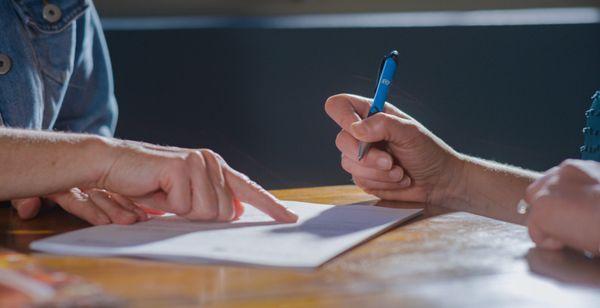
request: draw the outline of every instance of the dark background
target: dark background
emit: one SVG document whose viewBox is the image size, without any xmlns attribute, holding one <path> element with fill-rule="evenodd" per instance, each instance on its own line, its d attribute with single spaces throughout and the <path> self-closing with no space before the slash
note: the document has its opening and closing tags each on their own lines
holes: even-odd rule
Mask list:
<svg viewBox="0 0 600 308">
<path fill-rule="evenodd" d="M 279 16 L 283 15 L 336 13 L 395 12 L 453 11 L 486 10 L 525 9 L 534 8 L 598 7 L 598 0 L 457 0 L 317 0 L 175 0 L 100 0 L 95 3 L 103 17 L 111 17 L 134 16 L 138 17 L 151 16 L 213 16 L 217 15 L 238 16 Z"/>
<path fill-rule="evenodd" d="M 338 127 L 324 114 L 323 105 L 328 96 L 344 91 L 371 97 L 377 68 L 381 57 L 392 49 L 400 50 L 400 65 L 389 101 L 416 118 L 458 151 L 542 171 L 569 157 L 578 157 L 585 111 L 595 90 L 600 88 L 600 24 L 578 25 L 489 26 L 370 29 L 352 28 L 334 29 L 209 28 L 158 30 L 108 30 L 106 34 L 112 58 L 120 111 L 118 137 L 186 147 L 208 147 L 220 153 L 236 168 L 246 173 L 268 188 L 277 188 L 350 183 L 350 178 L 339 166 L 339 154 L 333 143 Z"/>
</svg>

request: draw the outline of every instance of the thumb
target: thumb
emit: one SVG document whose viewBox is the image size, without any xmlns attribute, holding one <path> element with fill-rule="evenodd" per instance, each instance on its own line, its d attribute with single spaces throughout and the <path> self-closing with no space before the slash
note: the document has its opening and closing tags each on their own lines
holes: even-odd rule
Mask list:
<svg viewBox="0 0 600 308">
<path fill-rule="evenodd" d="M 416 122 L 409 119 L 401 118 L 397 116 L 381 112 L 366 119 L 352 123 L 350 127 L 350 133 L 357 139 L 364 142 L 376 142 L 385 141 L 395 143 L 402 143 L 412 139 L 418 132 L 418 126 Z"/>
<path fill-rule="evenodd" d="M 37 197 L 30 198 L 10 200 L 12 205 L 17 211 L 18 215 L 21 219 L 31 219 L 37 215 L 41 207 L 41 199 Z"/>
</svg>

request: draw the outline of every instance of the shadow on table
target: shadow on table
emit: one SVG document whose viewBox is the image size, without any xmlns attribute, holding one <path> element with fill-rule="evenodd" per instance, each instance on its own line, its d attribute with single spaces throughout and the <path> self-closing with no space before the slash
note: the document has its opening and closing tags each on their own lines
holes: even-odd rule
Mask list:
<svg viewBox="0 0 600 308">
<path fill-rule="evenodd" d="M 329 238 L 346 235 L 379 226 L 390 221 L 389 216 L 384 213 L 373 213 L 366 219 L 359 224 L 349 223 L 349 221 L 355 221 L 365 214 L 364 211 L 358 209 L 349 211 L 348 206 L 353 205 L 364 205 L 369 206 L 411 210 L 416 209 L 423 209 L 424 205 L 420 203 L 385 201 L 368 201 L 344 205 L 336 206 L 323 212 L 319 215 L 303 222 L 299 224 L 282 227 L 272 230 L 273 233 L 306 233 L 324 238 Z M 403 223 L 417 216 L 411 212 L 406 213 L 411 217 Z M 332 221 L 338 223 L 331 224 Z"/>
<path fill-rule="evenodd" d="M 556 251 L 537 248 L 533 248 L 528 251 L 525 257 L 531 272 L 543 276 L 565 283 L 598 288 L 600 287 L 600 259 L 596 258 L 588 258 L 581 253 L 573 250 L 567 249 Z"/>
</svg>

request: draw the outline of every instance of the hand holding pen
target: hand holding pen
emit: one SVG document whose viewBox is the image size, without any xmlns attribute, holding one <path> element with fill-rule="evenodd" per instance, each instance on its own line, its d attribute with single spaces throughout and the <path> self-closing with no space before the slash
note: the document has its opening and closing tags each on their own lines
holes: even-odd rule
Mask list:
<svg viewBox="0 0 600 308">
<path fill-rule="evenodd" d="M 336 145 L 342 154 L 341 164 L 343 169 L 352 175 L 353 182 L 363 190 L 383 199 L 405 201 L 441 203 L 449 189 L 453 180 L 461 177 L 458 173 L 462 172 L 460 155 L 453 150 L 414 119 L 407 114 L 390 104 L 385 103 L 391 81 L 397 66 L 397 53 L 393 52 L 383 60 L 374 100 L 349 94 L 341 94 L 330 97 L 326 102 L 325 109 L 329 116 L 340 126 L 341 130 L 336 139 Z M 382 146 L 366 146 L 373 143 L 378 143 Z M 359 155 L 359 149 L 362 142 L 362 155 Z"/>
</svg>

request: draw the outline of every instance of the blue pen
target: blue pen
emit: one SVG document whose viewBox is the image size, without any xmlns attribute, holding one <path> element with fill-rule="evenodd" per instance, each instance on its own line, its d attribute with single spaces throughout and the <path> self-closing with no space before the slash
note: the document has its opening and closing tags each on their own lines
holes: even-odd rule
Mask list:
<svg viewBox="0 0 600 308">
<path fill-rule="evenodd" d="M 398 52 L 394 50 L 383 59 L 379 72 L 378 81 L 372 105 L 367 116 L 368 117 L 383 111 L 385 102 L 387 99 L 390 86 L 398 66 Z M 358 152 L 358 160 L 360 161 L 368 151 L 371 145 L 370 143 L 360 142 Z"/>
</svg>

